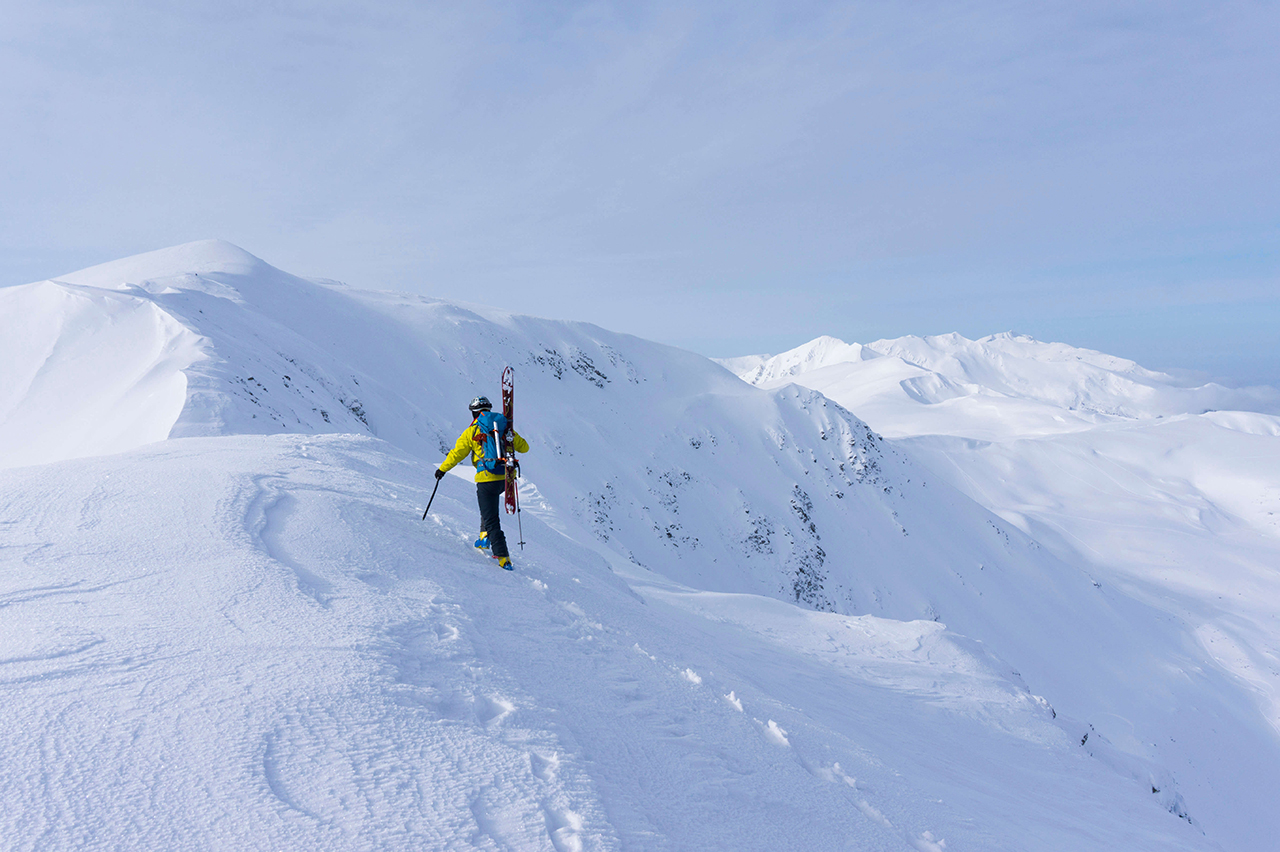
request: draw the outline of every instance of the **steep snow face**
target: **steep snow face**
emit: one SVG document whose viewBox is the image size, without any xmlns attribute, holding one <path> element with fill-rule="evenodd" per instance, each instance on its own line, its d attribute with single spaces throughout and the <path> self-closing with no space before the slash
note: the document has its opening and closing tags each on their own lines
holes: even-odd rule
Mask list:
<svg viewBox="0 0 1280 852">
<path fill-rule="evenodd" d="M 150 301 L 121 293 L 57 282 L 0 288 L 0 414 L 0 468 L 38 464 L 69 458 L 118 452 L 167 437 L 187 402 L 186 370 L 206 356 L 201 337 Z"/>
</svg>

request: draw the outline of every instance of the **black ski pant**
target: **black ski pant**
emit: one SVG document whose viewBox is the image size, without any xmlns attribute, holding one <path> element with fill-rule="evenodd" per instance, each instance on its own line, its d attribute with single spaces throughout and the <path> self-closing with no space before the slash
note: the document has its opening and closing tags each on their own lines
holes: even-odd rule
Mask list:
<svg viewBox="0 0 1280 852">
<path fill-rule="evenodd" d="M 505 480 L 488 482 L 480 482 L 476 484 L 482 531 L 486 533 L 491 546 L 493 555 L 497 557 L 505 557 L 509 556 L 505 535 L 500 526 L 500 506 L 505 490 Z"/>
</svg>

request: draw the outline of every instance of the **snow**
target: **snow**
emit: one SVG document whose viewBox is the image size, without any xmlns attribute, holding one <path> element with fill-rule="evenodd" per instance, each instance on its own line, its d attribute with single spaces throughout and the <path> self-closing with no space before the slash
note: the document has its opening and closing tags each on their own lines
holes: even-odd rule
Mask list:
<svg viewBox="0 0 1280 852">
<path fill-rule="evenodd" d="M 184 370 L 203 357 L 198 336 L 152 303 L 106 291 L 47 282 L 0 289 L 0 315 L 6 318 L 4 334 L 0 336 L 0 362 L 6 366 L 0 374 L 0 466 L 35 464 L 81 456 L 122 451 L 165 438 L 186 404 L 187 386 Z"/>
<path fill-rule="evenodd" d="M 1027 534 L 957 490 L 831 399 L 793 385 L 761 391 L 697 355 L 596 328 L 402 294 L 362 292 L 288 275 L 228 244 L 205 241 L 0 291 L 0 344 L 19 369 L 3 378 L 4 454 L 0 459 L 0 759 L 0 834 L 16 849 L 665 849 L 1218 849 L 1272 837 L 1277 738 L 1244 699 L 1267 675 L 1238 676 L 1256 651 L 1231 624 L 1192 636 L 1159 594 Z M 424 522 L 435 466 L 467 422 L 466 400 L 493 391 L 506 364 L 516 368 L 518 428 L 532 443 L 521 488 L 525 541 L 512 574 L 475 553 L 475 492 L 463 472 L 445 478 Z M 1273 440 L 1261 402 L 1250 412 L 1203 421 L 1248 442 Z M 811 361 L 821 373 L 844 348 L 828 344 Z M 1195 480 L 1210 490 L 1221 467 Z"/>
<path fill-rule="evenodd" d="M 473 516 L 468 484 L 447 478 L 426 525 L 419 520 L 431 475 L 420 464 L 367 437 L 285 436 L 178 439 L 116 456 L 5 473 L 7 535 L 25 570 L 5 578 L 5 717 L 4 836 L 29 841 L 21 847 L 449 848 L 784 847 L 897 849 L 905 831 L 1015 850 L 1026 830 L 1045 836 L 1047 848 L 1076 848 L 1138 833 L 1176 848 L 1201 848 L 1195 831 L 1151 802 L 1150 796 L 1081 753 L 1040 704 L 949 640 L 940 625 L 811 612 L 771 599 L 624 583 L 589 553 L 531 520 L 519 575 L 500 574 L 470 550 Z M 1083 825 L 1055 828 L 1063 795 L 1091 814 Z M 886 816 L 893 830 L 863 817 L 860 801 Z M 732 688 L 746 714 L 719 698 Z M 827 777 L 837 762 L 854 783 Z M 976 770 L 989 778 L 975 788 L 966 779 Z M 708 672 L 696 686 L 682 673 Z"/>
<path fill-rule="evenodd" d="M 778 356 L 755 356 L 720 361 L 745 380 L 762 387 L 776 387 L 790 381 L 818 390 L 853 411 L 887 437 L 949 435 L 985 440 L 1003 440 L 1089 429 L 1104 424 L 1218 410 L 1280 414 L 1280 391 L 1266 387 L 1235 389 L 1213 384 L 1201 385 L 1145 369 L 1131 361 L 1058 343 L 1044 343 L 1024 335 L 1003 333 L 973 341 L 954 334 L 922 338 L 908 337 L 859 345 L 823 337 Z"/>
<path fill-rule="evenodd" d="M 1276 830 L 1268 800 L 1280 786 L 1274 755 L 1280 728 L 1280 493 L 1280 396 L 1274 388 L 1233 389 L 1184 381 L 1102 354 L 1006 333 L 974 341 L 956 335 L 871 342 L 847 360 L 827 359 L 804 368 L 815 345 L 839 352 L 828 338 L 775 357 L 758 356 L 743 377 L 773 388 L 796 382 L 850 408 L 907 454 L 1072 565 L 1083 566 L 1098 585 L 1158 610 L 1171 631 L 1151 649 L 1145 668 L 1164 667 L 1175 677 L 1212 671 L 1223 679 L 1214 692 L 1222 707 L 1189 726 L 1182 721 L 1202 700 L 1189 693 L 1176 702 L 1167 693 L 1165 719 L 1101 706 L 1085 718 L 1123 752 L 1156 759 L 1175 775 L 1188 807 L 1208 833 L 1230 848 L 1263 848 Z"/>
</svg>

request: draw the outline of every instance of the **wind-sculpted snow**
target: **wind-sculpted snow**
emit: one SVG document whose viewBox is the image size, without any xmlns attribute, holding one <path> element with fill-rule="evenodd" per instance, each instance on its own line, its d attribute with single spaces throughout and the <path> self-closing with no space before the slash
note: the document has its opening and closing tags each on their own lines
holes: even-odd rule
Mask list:
<svg viewBox="0 0 1280 852">
<path fill-rule="evenodd" d="M 166 438 L 186 403 L 187 381 L 183 371 L 204 357 L 198 336 L 151 302 L 123 294 L 56 282 L 0 288 L 0 440 L 0 467 L 37 464 L 68 458 L 121 451 Z"/>
<path fill-rule="evenodd" d="M 295 278 L 226 243 L 206 242 L 144 255 L 1 294 L 50 317 L 11 350 L 36 379 L 11 385 L 5 423 L 80 423 L 77 441 L 48 441 L 53 429 L 12 429 L 7 458 L 12 469 L 0 475 L 0 598 L 11 655 L 5 707 L 5 835 L 34 848 L 683 848 L 1023 849 L 1142 848 L 1214 848 L 1200 833 L 1196 805 L 1153 748 L 1117 748 L 1118 719 L 1137 719 L 1129 737 L 1193 733 L 1166 720 L 1194 703 L 1187 726 L 1236 712 L 1219 671 L 1178 671 L 1183 633 L 1161 610 L 1091 576 L 947 485 L 830 398 L 796 385 L 761 391 L 695 354 L 584 325 Z M 427 522 L 420 521 L 433 469 L 469 421 L 465 403 L 479 392 L 493 397 L 504 365 L 517 371 L 516 426 L 530 441 L 521 488 L 525 539 L 512 575 L 471 553 L 477 518 L 467 469 L 445 479 Z M 1277 754 L 1265 744 L 1243 759 L 1250 780 Z M 62 377 L 54 392 L 37 392 L 45 374 Z M 918 396 L 944 392 L 918 381 Z"/>
<path fill-rule="evenodd" d="M 765 597 L 705 592 L 672 583 L 569 541 L 531 516 L 518 573 L 501 572 L 471 550 L 475 509 L 469 483 L 446 478 L 426 523 L 419 520 L 432 477 L 416 460 L 370 437 L 283 435 L 177 439 L 120 455 L 0 472 L 0 515 L 6 519 L 0 561 L 0 755 L 0 834 L 10 849 L 479 850 L 736 849 L 942 849 L 1041 850 L 1215 848 L 1140 785 L 1096 760 L 1002 662 L 938 624 L 812 612 Z"/>
</svg>

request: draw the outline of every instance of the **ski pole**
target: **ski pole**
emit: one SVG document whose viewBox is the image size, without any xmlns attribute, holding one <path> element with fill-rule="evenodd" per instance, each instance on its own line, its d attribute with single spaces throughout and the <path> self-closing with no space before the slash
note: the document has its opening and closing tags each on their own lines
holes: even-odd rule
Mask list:
<svg viewBox="0 0 1280 852">
<path fill-rule="evenodd" d="M 437 478 L 433 491 L 423 515 L 423 520 L 425 520 L 429 511 L 431 503 L 433 502 L 436 491 L 438 488 L 441 480 Z"/>
<path fill-rule="evenodd" d="M 522 551 L 524 547 L 525 543 L 523 539 L 522 525 L 522 521 L 519 503 L 518 492 L 518 484 L 515 494 L 516 510 L 519 534 L 519 541 L 518 543 Z"/>
</svg>

